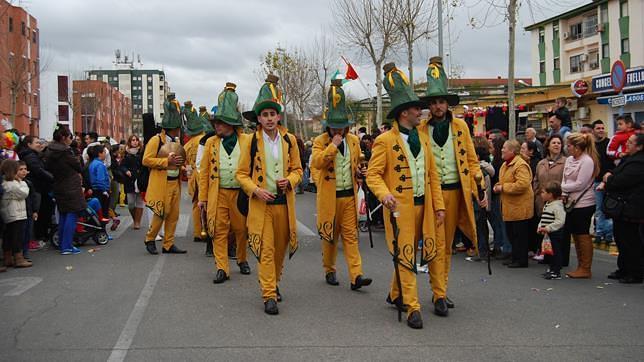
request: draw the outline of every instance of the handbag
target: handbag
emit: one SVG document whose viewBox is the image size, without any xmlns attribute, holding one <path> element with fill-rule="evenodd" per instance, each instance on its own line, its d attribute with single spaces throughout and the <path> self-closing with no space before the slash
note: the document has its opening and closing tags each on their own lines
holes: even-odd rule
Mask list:
<svg viewBox="0 0 644 362">
<path fill-rule="evenodd" d="M 593 184 L 592 182 L 575 200 L 568 200 L 564 206 L 564 208 L 567 213 L 573 210 L 576 204 L 585 194 L 588 190 L 592 188 Z"/>
<path fill-rule="evenodd" d="M 611 193 L 606 193 L 603 200 L 602 205 L 602 209 L 605 215 L 613 219 L 617 219 L 621 218 L 626 202 L 626 200 L 619 195 Z"/>
</svg>

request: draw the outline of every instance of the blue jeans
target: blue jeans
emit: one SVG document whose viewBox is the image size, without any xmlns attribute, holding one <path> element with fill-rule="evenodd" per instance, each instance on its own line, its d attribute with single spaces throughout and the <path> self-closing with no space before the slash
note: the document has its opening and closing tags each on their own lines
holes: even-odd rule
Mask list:
<svg viewBox="0 0 644 362">
<path fill-rule="evenodd" d="M 490 222 L 494 233 L 494 248 L 500 250 L 504 253 L 512 253 L 512 247 L 508 239 L 507 233 L 505 228 L 505 224 L 502 217 L 500 195 L 496 194 L 492 194 L 492 201 L 491 212 L 489 215 Z"/>
<path fill-rule="evenodd" d="M 72 249 L 73 237 L 76 229 L 76 225 L 78 217 L 78 214 L 72 212 L 68 213 L 64 213 L 60 213 L 58 228 L 60 244 L 60 250 L 68 250 Z"/>
<path fill-rule="evenodd" d="M 30 214 L 28 212 L 27 218 L 25 224 L 23 244 L 23 256 L 28 257 L 29 255 L 29 243 L 32 237 L 32 228 L 34 222 Z"/>
<path fill-rule="evenodd" d="M 604 191 L 596 191 L 595 189 L 594 194 L 596 202 L 595 217 L 595 236 L 601 239 L 613 241 L 613 224 L 612 219 L 608 219 L 603 212 L 602 207 L 604 195 Z M 599 182 L 594 182 L 593 190 L 598 186 Z"/>
</svg>

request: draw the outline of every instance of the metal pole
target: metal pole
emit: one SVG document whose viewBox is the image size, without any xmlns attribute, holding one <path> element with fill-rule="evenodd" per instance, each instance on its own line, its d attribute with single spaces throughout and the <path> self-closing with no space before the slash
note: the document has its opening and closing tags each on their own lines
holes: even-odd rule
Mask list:
<svg viewBox="0 0 644 362">
<path fill-rule="evenodd" d="M 443 0 L 438 0 L 437 8 L 438 24 L 438 45 L 439 55 L 442 59 L 444 53 L 443 48 L 443 3 L 442 5 Z"/>
</svg>

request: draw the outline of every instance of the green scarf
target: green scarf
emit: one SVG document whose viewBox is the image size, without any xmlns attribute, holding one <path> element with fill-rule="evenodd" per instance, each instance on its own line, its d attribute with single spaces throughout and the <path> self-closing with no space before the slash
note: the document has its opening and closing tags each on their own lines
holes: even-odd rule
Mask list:
<svg viewBox="0 0 644 362">
<path fill-rule="evenodd" d="M 433 129 L 433 138 L 435 142 L 438 146 L 443 147 L 447 140 L 449 135 L 449 120 L 446 118 L 442 120 L 432 120 L 431 124 L 434 128 Z"/>
<path fill-rule="evenodd" d="M 421 148 L 420 141 L 417 128 L 415 126 L 414 128 L 410 130 L 400 125 L 399 128 L 400 132 L 408 136 L 408 137 L 407 141 L 409 145 L 413 155 L 416 158 L 419 153 Z"/>
<path fill-rule="evenodd" d="M 222 141 L 225 150 L 229 156 L 232 152 L 236 144 L 237 140 L 237 133 L 233 132 L 230 136 L 224 137 Z"/>
</svg>

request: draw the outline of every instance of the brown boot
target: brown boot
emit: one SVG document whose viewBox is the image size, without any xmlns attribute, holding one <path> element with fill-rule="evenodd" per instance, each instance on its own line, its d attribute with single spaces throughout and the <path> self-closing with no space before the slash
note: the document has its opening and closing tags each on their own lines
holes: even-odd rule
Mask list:
<svg viewBox="0 0 644 362">
<path fill-rule="evenodd" d="M 567 273 L 566 275 L 571 278 L 591 278 L 591 267 L 593 255 L 593 250 L 592 239 L 590 235 L 574 235 L 575 243 L 578 259 L 578 268 L 573 272 Z"/>
<path fill-rule="evenodd" d="M 13 267 L 14 265 L 14 260 L 13 253 L 10 251 L 4 251 L 3 256 L 4 254 L 4 266 L 7 267 Z"/>
<path fill-rule="evenodd" d="M 32 267 L 32 262 L 28 260 L 25 259 L 22 252 L 17 252 L 14 257 L 15 263 L 14 267 L 17 268 L 25 268 Z"/>
<path fill-rule="evenodd" d="M 140 229 L 142 216 L 143 212 L 143 208 L 135 208 L 133 212 L 133 229 L 137 230 Z"/>
</svg>

